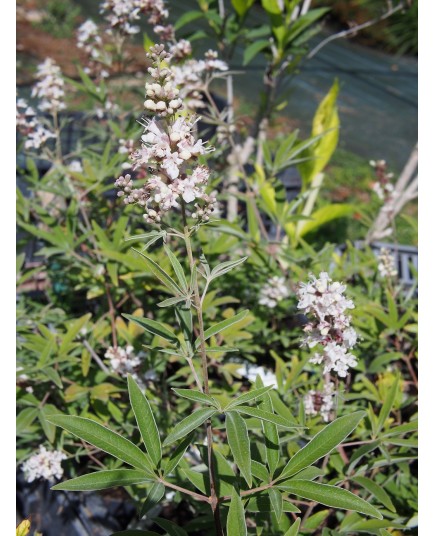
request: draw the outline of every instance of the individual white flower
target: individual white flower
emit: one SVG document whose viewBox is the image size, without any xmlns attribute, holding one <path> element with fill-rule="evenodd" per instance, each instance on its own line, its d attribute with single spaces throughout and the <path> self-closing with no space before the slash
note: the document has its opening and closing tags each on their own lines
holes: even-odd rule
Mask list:
<svg viewBox="0 0 434 536">
<path fill-rule="evenodd" d="M 83 168 L 81 162 L 78 160 L 73 160 L 69 163 L 68 168 L 69 170 L 73 172 L 81 173 L 83 172 Z"/>
<path fill-rule="evenodd" d="M 381 248 L 380 253 L 378 257 L 378 269 L 380 276 L 384 278 L 391 279 L 397 277 L 398 273 L 396 266 L 396 261 L 395 257 L 391 252 L 391 251 L 386 248 Z"/>
<path fill-rule="evenodd" d="M 289 291 L 286 284 L 284 277 L 273 276 L 260 290 L 259 304 L 264 305 L 270 308 L 275 308 L 278 303 L 289 296 Z"/>
<path fill-rule="evenodd" d="M 49 451 L 42 445 L 40 445 L 38 453 L 30 457 L 27 461 L 23 463 L 22 467 L 26 481 L 30 483 L 40 478 L 47 480 L 59 480 L 63 474 L 63 469 L 60 462 L 68 457 L 63 452 L 54 450 L 55 451 Z"/>
</svg>

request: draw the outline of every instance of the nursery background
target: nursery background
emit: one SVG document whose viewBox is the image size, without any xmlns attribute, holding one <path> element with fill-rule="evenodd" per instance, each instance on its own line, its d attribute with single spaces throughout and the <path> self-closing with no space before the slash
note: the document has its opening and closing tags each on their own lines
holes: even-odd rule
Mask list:
<svg viewBox="0 0 434 536">
<path fill-rule="evenodd" d="M 191 0 L 184 2 L 156 0 L 19 0 L 16 7 L 17 39 L 17 355 L 16 359 L 17 535 L 266 535 L 418 534 L 417 452 L 418 367 L 417 310 L 418 287 L 417 0 Z"/>
</svg>

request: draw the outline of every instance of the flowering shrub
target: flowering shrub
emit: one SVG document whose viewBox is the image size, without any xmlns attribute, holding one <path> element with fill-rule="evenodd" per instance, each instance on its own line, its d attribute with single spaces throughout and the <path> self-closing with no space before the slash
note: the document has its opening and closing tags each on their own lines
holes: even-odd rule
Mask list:
<svg viewBox="0 0 434 536">
<path fill-rule="evenodd" d="M 257 41 L 247 20 L 253 2 L 234 2 L 228 19 L 209 3 L 180 22 L 203 19 L 222 40 L 222 60 L 211 49 L 202 61 L 194 59 L 194 41 L 175 37 L 184 24 L 170 25 L 169 3 L 121 0 L 102 3 L 106 32 L 89 20 L 78 27 L 77 40 L 89 63 L 79 71 L 81 82 L 63 78 L 58 66 L 48 58 L 37 70 L 32 103 L 17 99 L 17 122 L 26 168 L 19 170 L 30 196 L 19 192 L 18 323 L 18 469 L 28 481 L 57 480 L 53 490 L 88 491 L 124 486 L 139 514 L 129 528 L 136 534 L 198 534 L 205 530 L 217 535 L 387 533 L 387 529 L 414 529 L 416 522 L 416 479 L 414 468 L 416 441 L 417 355 L 415 293 L 400 286 L 394 265 L 385 251 L 378 260 L 369 247 L 357 248 L 349 242 L 343 251 L 317 238 L 327 234 L 327 223 L 354 213 L 354 207 L 337 203 L 317 208 L 328 162 L 338 142 L 337 82 L 323 99 L 314 117 L 311 137 L 300 139 L 297 130 L 274 140 L 267 129 L 282 102 L 275 86 L 294 71 L 314 26 L 326 11 L 263 1 L 270 22 L 262 27 L 263 41 Z M 229 94 L 226 109 L 219 111 L 210 87 L 221 76 L 229 88 L 233 75 L 229 67 L 234 43 L 244 44 L 246 63 L 261 52 L 268 62 L 264 98 L 248 136 L 239 127 Z M 139 124 L 117 113 L 123 102 L 110 78 L 115 68 L 124 69 L 128 37 L 140 31 L 136 24 L 144 14 L 162 44 L 146 44 L 150 63 L 141 96 L 145 115 Z M 88 97 L 97 116 L 82 143 L 67 153 L 61 138 L 69 119 L 62 116 L 72 89 Z M 300 195 L 290 201 L 284 194 L 279 174 L 296 165 L 302 180 Z M 162 504 L 189 505 L 186 521 L 181 527 L 163 516 Z M 377 162 L 377 176 L 383 194 L 392 179 Z M 367 209 L 360 238 L 375 218 Z M 49 164 L 41 177 L 36 164 L 41 160 Z M 33 243 L 39 251 L 30 259 L 28 245 Z M 91 141 L 96 130 L 101 141 Z"/>
</svg>

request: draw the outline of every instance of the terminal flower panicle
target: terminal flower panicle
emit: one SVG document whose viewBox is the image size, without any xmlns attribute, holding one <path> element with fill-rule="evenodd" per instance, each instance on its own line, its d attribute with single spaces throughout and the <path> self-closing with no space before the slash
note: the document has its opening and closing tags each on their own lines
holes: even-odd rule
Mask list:
<svg viewBox="0 0 434 536">
<path fill-rule="evenodd" d="M 44 62 L 38 65 L 36 76 L 38 80 L 32 90 L 32 97 L 38 97 L 41 101 L 38 106 L 41 111 L 45 111 L 54 114 L 61 110 L 65 109 L 64 96 L 64 81 L 62 77 L 60 68 L 52 58 L 47 58 Z"/>
<path fill-rule="evenodd" d="M 381 277 L 388 279 L 392 279 L 398 276 L 398 272 L 396 266 L 396 262 L 395 255 L 392 254 L 391 251 L 386 248 L 381 248 L 380 253 L 378 257 L 378 270 Z"/>
<path fill-rule="evenodd" d="M 30 107 L 25 99 L 21 98 L 17 100 L 16 107 L 16 120 L 17 128 L 22 135 L 26 138 L 24 143 L 25 149 L 39 149 L 49 138 L 55 138 L 55 134 L 43 126 L 38 120 L 35 111 Z"/>
<path fill-rule="evenodd" d="M 349 368 L 357 365 L 356 357 L 347 351 L 354 347 L 357 342 L 357 335 L 354 329 L 350 326 L 351 316 L 346 314 L 347 309 L 354 309 L 354 302 L 343 296 L 347 286 L 332 281 L 327 272 L 321 272 L 318 279 L 310 273 L 310 282 L 301 284 L 297 293 L 299 300 L 298 306 L 305 314 L 314 317 L 303 327 L 306 334 L 303 343 L 311 349 L 319 344 L 323 347 L 322 352 L 318 352 L 310 359 L 312 363 L 324 365 L 324 374 L 333 371 L 341 377 L 346 377 Z"/>
<path fill-rule="evenodd" d="M 205 190 L 209 176 L 209 169 L 203 165 L 196 165 L 198 157 L 214 150 L 200 139 L 196 140 L 194 133 L 198 118 L 177 114 L 183 105 L 178 90 L 172 81 L 173 77 L 171 70 L 166 66 L 170 56 L 164 49 L 164 45 L 156 45 L 150 49 L 149 57 L 153 60 L 153 65 L 148 71 L 155 82 L 146 84 L 146 99 L 143 107 L 159 116 L 143 122 L 144 130 L 141 140 L 141 148 L 129 154 L 134 172 L 147 167 L 150 176 L 141 188 L 135 188 L 130 173 L 118 178 L 115 184 L 119 189 L 118 196 L 123 197 L 125 204 L 139 204 L 145 211 L 144 218 L 147 223 L 160 223 L 163 214 L 173 208 L 177 208 L 181 202 L 188 204 L 196 201 L 191 216 L 199 221 L 208 221 L 217 201 L 213 195 L 206 195 Z"/>
</svg>

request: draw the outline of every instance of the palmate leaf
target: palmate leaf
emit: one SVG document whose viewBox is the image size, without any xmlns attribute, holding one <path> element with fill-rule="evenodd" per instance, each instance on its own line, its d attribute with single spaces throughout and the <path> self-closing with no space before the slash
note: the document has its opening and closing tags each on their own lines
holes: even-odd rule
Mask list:
<svg viewBox="0 0 434 536">
<path fill-rule="evenodd" d="M 148 401 L 131 375 L 128 375 L 128 388 L 131 405 L 138 425 L 139 430 L 147 451 L 156 467 L 160 462 L 162 454 L 161 447 L 161 443 L 159 433 L 152 410 Z"/>
<path fill-rule="evenodd" d="M 78 491 L 89 491 L 105 489 L 113 487 L 131 485 L 151 481 L 147 473 L 138 470 L 130 469 L 116 469 L 114 470 L 103 470 L 78 477 L 58 484 L 52 487 L 53 490 Z"/>
<path fill-rule="evenodd" d="M 94 446 L 136 468 L 144 471 L 150 478 L 154 478 L 153 468 L 151 462 L 144 452 L 131 442 L 118 434 L 94 421 L 89 419 L 76 416 L 54 415 L 50 415 L 45 418 L 53 424 L 60 427 Z"/>
<path fill-rule="evenodd" d="M 346 490 L 329 485 L 303 480 L 291 480 L 278 486 L 281 490 L 331 507 L 354 511 L 380 519 L 383 519 L 382 514 L 374 507 L 366 501 Z"/>
<path fill-rule="evenodd" d="M 363 411 L 359 411 L 352 414 L 341 417 L 329 424 L 322 430 L 304 447 L 293 456 L 284 469 L 279 477 L 279 480 L 290 477 L 309 466 L 332 451 L 338 445 L 353 431 L 361 420 L 367 414 Z"/>
</svg>

